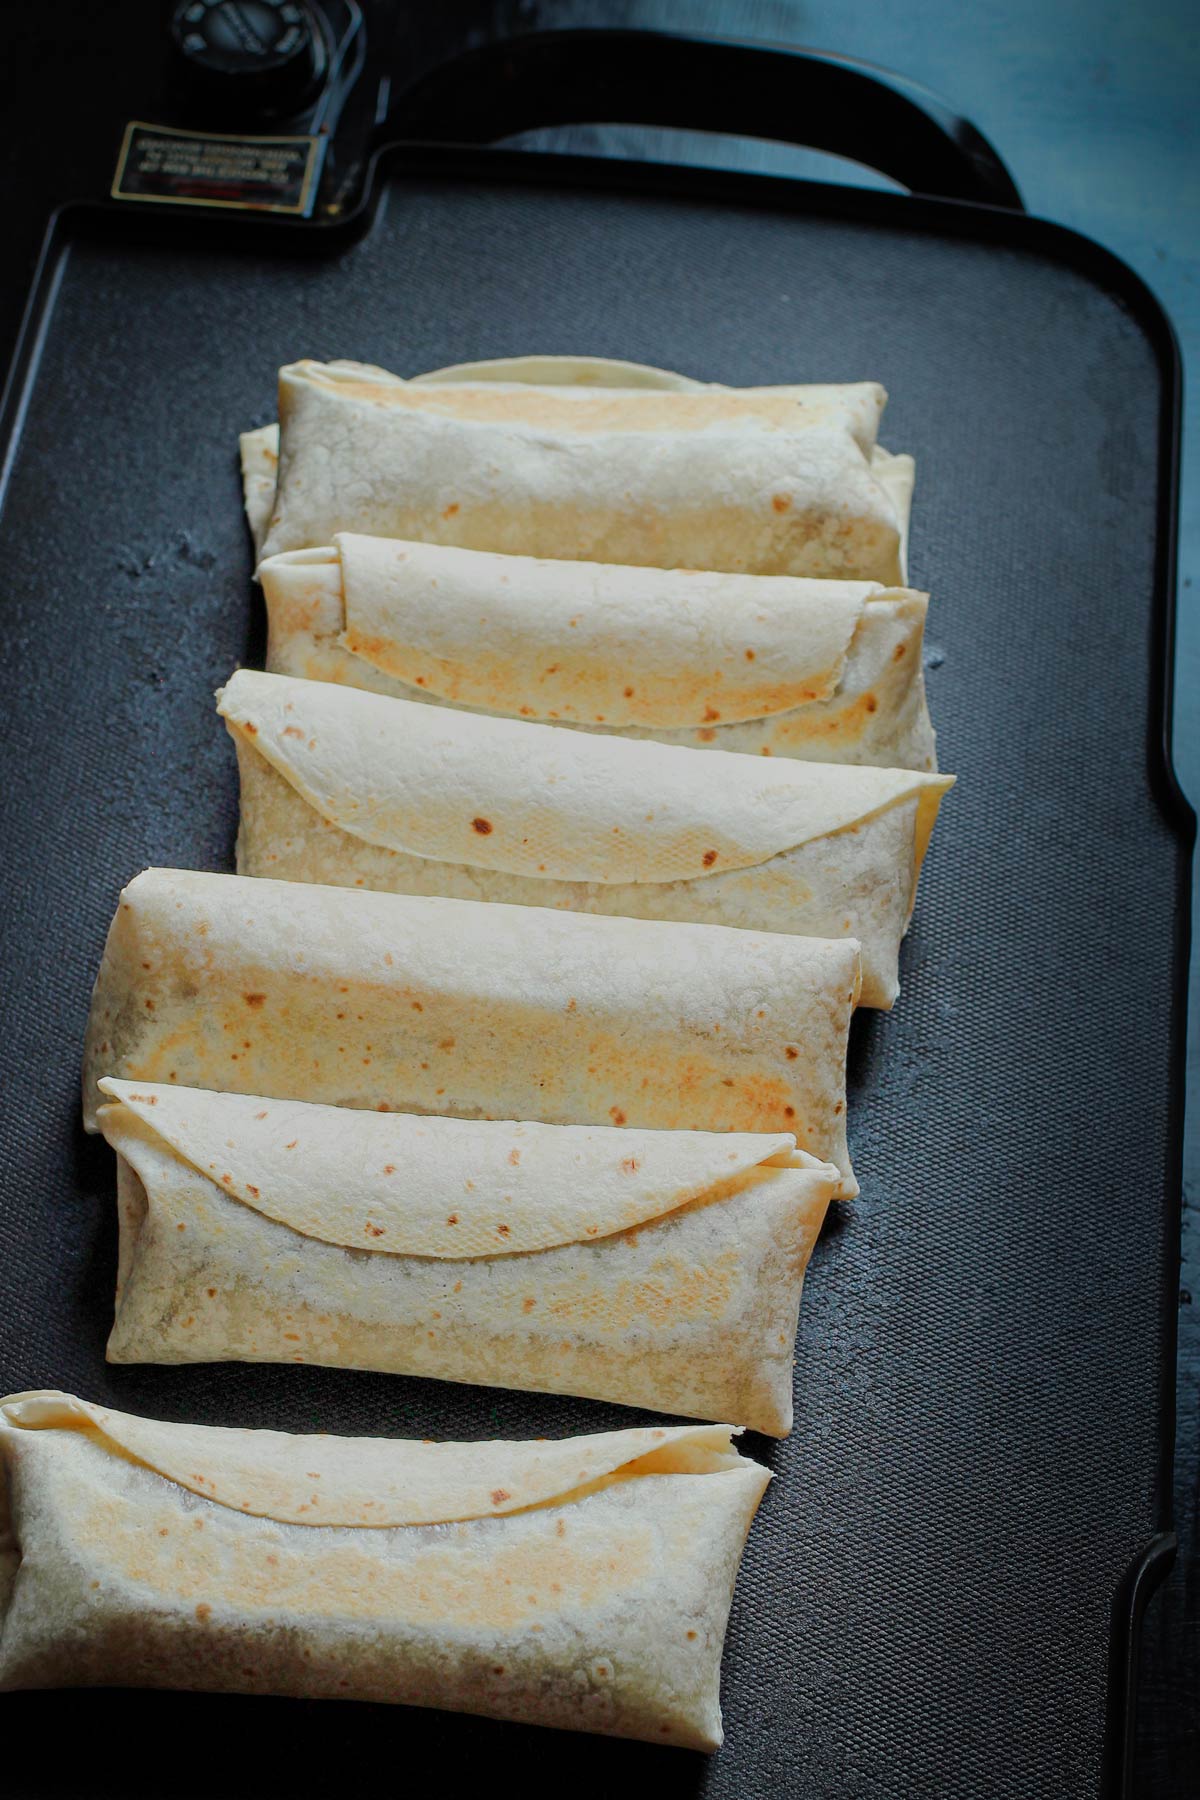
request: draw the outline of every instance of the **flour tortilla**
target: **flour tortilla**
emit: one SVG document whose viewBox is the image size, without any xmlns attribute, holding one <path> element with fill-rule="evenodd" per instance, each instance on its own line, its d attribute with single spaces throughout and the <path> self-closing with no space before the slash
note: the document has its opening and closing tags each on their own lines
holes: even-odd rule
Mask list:
<svg viewBox="0 0 1200 1800">
<path fill-rule="evenodd" d="M 874 580 L 902 585 L 913 472 L 911 458 L 892 456 L 873 440 L 886 395 L 878 384 L 732 389 L 671 376 L 626 388 L 580 381 L 590 359 L 568 358 L 510 364 L 496 379 L 455 369 L 413 382 L 355 363 L 297 363 L 280 371 L 280 435 L 246 434 L 242 465 L 262 468 L 262 452 L 279 445 L 278 481 L 261 548 L 264 555 L 326 544 L 341 530 L 546 557 L 750 573 Z M 253 519 L 261 525 L 266 508 L 249 490 L 261 476 L 246 479 Z"/>
<path fill-rule="evenodd" d="M 779 1437 L 791 1429 L 793 1349 L 804 1273 L 839 1172 L 794 1150 L 793 1138 L 474 1121 L 373 1112 L 105 1079 L 98 1123 L 119 1157 L 120 1272 L 110 1362 L 302 1361 L 586 1396 L 690 1416 L 725 1419 Z"/>
<path fill-rule="evenodd" d="M 93 995 L 84 1051 L 84 1123 L 94 1131 L 102 1076 L 393 1111 L 667 1129 L 791 1132 L 802 1149 L 839 1167 L 846 1196 L 855 1192 L 845 1140 L 845 1054 L 849 1019 L 859 991 L 859 944 L 451 900 L 435 900 L 186 871 L 147 870 L 121 895 Z"/>
<path fill-rule="evenodd" d="M 729 1426 L 659 1427 L 553 1441 L 448 1444 L 235 1430 L 143 1420 L 45 1389 L 0 1401 L 0 1690 L 89 1685 L 146 1686 L 408 1703 L 714 1750 L 722 1742 L 718 1690 L 721 1649 L 741 1550 L 769 1473 L 733 1450 Z"/>
<path fill-rule="evenodd" d="M 217 699 L 237 748 L 241 778 L 240 873 L 333 885 L 704 923 L 862 942 L 864 1004 L 890 1007 L 898 991 L 898 955 L 937 810 L 951 777 L 726 755 L 704 757 L 685 749 L 425 707 L 331 684 L 238 670 Z"/>
<path fill-rule="evenodd" d="M 273 672 L 358 687 L 413 701 L 551 723 L 600 735 L 636 736 L 688 747 L 932 771 L 937 766 L 921 661 L 927 595 L 860 582 L 824 581 L 546 560 L 342 533 L 331 546 L 272 556 L 259 569 L 268 615 L 267 668 Z"/>
</svg>

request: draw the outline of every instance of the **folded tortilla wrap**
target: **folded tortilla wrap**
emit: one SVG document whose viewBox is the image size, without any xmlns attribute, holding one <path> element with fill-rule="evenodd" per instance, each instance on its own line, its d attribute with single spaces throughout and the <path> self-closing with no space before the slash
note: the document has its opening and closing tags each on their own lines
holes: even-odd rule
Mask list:
<svg viewBox="0 0 1200 1800">
<path fill-rule="evenodd" d="M 587 358 L 536 363 L 559 382 L 442 374 L 434 381 L 411 381 L 352 362 L 299 362 L 281 370 L 277 484 L 263 555 L 328 544 L 339 530 L 572 560 L 901 583 L 913 472 L 911 458 L 892 456 L 874 442 L 886 394 L 877 383 L 737 389 L 679 381 L 625 388 L 580 382 Z M 272 440 L 252 437 L 243 459 Z"/>
<path fill-rule="evenodd" d="M 935 769 L 934 735 L 926 702 L 922 654 L 927 595 L 869 584 L 543 560 L 341 533 L 332 546 L 272 556 L 259 569 L 268 615 L 268 670 L 364 688 L 396 697 L 699 748 L 926 770 Z"/>
<path fill-rule="evenodd" d="M 769 1473 L 734 1450 L 728 1425 L 638 1429 L 557 1440 L 443 1443 L 238 1430 L 144 1420 L 44 1389 L 0 1400 L 0 1689 L 126 1685 L 407 1703 L 713 1750 L 722 1740 L 718 1687 L 722 1645 L 741 1551 Z"/>
<path fill-rule="evenodd" d="M 239 669 L 218 698 L 237 750 L 241 783 L 238 872 L 332 885 L 861 940 L 863 1004 L 890 1008 L 898 991 L 898 952 L 947 776 L 726 755 L 704 757 L 686 749 L 426 707 L 329 684 Z"/>
<path fill-rule="evenodd" d="M 393 1111 L 666 1129 L 790 1132 L 803 1150 L 839 1166 L 845 1196 L 856 1192 L 845 1143 L 845 1054 L 849 1020 L 859 989 L 859 944 L 452 900 L 417 898 L 177 870 L 149 870 L 125 888 L 110 930 L 92 1001 L 84 1052 L 84 1125 L 95 1131 L 101 1076 Z"/>
<path fill-rule="evenodd" d="M 794 1149 L 793 1138 L 476 1121 L 373 1112 L 104 1079 L 99 1125 L 119 1158 L 120 1268 L 110 1362 L 266 1361 L 312 1362 L 583 1396 L 738 1424 L 781 1437 L 791 1428 L 793 1352 L 803 1275 L 840 1173 Z"/>
</svg>

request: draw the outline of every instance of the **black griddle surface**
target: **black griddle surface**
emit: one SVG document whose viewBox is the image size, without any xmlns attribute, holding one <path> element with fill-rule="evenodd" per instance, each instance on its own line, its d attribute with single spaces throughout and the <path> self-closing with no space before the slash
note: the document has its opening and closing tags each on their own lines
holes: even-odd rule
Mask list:
<svg viewBox="0 0 1200 1800">
<path fill-rule="evenodd" d="M 609 169 L 569 185 L 557 160 L 514 178 L 512 157 L 402 158 L 370 233 L 329 257 L 256 229 L 186 234 L 116 212 L 62 219 L 0 532 L 6 685 L 0 813 L 7 891 L 2 923 L 6 1025 L 0 1041 L 0 1391 L 53 1384 L 147 1415 L 251 1426 L 462 1437 L 603 1430 L 651 1417 L 611 1406 L 311 1368 L 106 1368 L 115 1256 L 112 1157 L 77 1125 L 79 1053 L 90 987 L 120 885 L 148 863 L 230 868 L 235 817 L 234 760 L 211 691 L 263 645 L 234 455 L 238 430 L 274 417 L 273 374 L 282 360 L 351 356 L 409 373 L 451 361 L 535 351 L 623 356 L 730 383 L 881 378 L 891 391 L 883 441 L 918 456 L 911 580 L 933 592 L 927 656 L 942 765 L 960 776 L 933 839 L 893 1016 L 860 1015 L 852 1044 L 850 1131 L 862 1195 L 827 1230 L 811 1268 L 798 1343 L 796 1431 L 784 1445 L 746 1441 L 776 1472 L 748 1545 L 729 1629 L 723 1685 L 727 1746 L 717 1758 L 398 1709 L 116 1692 L 22 1696 L 5 1737 L 11 1794 L 256 1796 L 404 1788 L 613 1796 L 644 1780 L 666 1795 L 1059 1800 L 1098 1793 L 1120 1754 L 1122 1630 L 1134 1564 L 1168 1525 L 1177 1206 L 1176 1137 L 1187 832 L 1165 779 L 1159 741 L 1169 367 L 1160 324 L 1116 267 L 1064 233 L 975 209 L 839 194 L 778 183 Z M 21 1743 L 40 1749 L 22 1778 Z"/>
</svg>

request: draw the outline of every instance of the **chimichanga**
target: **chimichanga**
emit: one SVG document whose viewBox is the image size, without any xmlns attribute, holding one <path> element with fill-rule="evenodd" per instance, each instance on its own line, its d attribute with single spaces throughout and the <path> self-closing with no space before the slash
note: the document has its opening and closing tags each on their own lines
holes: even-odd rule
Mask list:
<svg viewBox="0 0 1200 1800">
<path fill-rule="evenodd" d="M 795 1150 L 793 1138 L 478 1121 L 374 1112 L 105 1079 L 99 1126 L 117 1154 L 120 1251 L 116 1314 L 107 1354 L 113 1362 L 267 1361 L 308 1362 L 584 1396 L 737 1424 L 780 1437 L 791 1428 L 793 1353 L 803 1276 L 840 1173 Z"/>
<path fill-rule="evenodd" d="M 239 669 L 217 699 L 237 749 L 241 786 L 238 872 L 340 886 L 861 940 L 863 1004 L 890 1008 L 898 991 L 898 951 L 912 910 L 917 880 L 948 776 L 730 755 L 702 757 L 691 750 L 419 705 L 334 685 Z"/>
<path fill-rule="evenodd" d="M 937 765 L 921 660 L 927 595 L 873 584 L 557 561 L 341 533 L 330 547 L 288 552 L 267 559 L 258 569 L 268 614 L 267 668 L 277 673 L 350 685 L 401 698 L 694 747 L 824 761 L 931 770 Z"/>
<path fill-rule="evenodd" d="M 277 484 L 263 554 L 326 545 L 344 531 L 573 560 L 902 583 L 912 463 L 882 450 L 874 440 L 886 395 L 877 383 L 737 389 L 698 384 L 633 387 L 597 386 L 586 379 L 587 359 L 564 359 L 561 382 L 481 378 L 479 371 L 420 383 L 351 362 L 299 362 L 280 370 Z M 242 448 L 246 458 L 271 442 L 261 436 Z"/>
<path fill-rule="evenodd" d="M 151 1421 L 44 1389 L 0 1400 L 0 1690 L 117 1685 L 399 1702 L 713 1750 L 722 1742 L 718 1684 L 724 1635 L 742 1547 L 770 1475 L 734 1450 L 728 1425 L 637 1429 L 553 1441 L 444 1443 L 239 1430 Z"/>
<path fill-rule="evenodd" d="M 95 1131 L 101 1076 L 393 1111 L 666 1129 L 789 1132 L 807 1152 L 839 1166 L 846 1197 L 856 1192 L 845 1141 L 845 1056 L 849 1021 L 859 990 L 859 944 L 452 900 L 436 900 L 185 871 L 149 870 L 125 888 L 108 935 L 86 1031 L 83 1090 L 85 1125 Z"/>
</svg>

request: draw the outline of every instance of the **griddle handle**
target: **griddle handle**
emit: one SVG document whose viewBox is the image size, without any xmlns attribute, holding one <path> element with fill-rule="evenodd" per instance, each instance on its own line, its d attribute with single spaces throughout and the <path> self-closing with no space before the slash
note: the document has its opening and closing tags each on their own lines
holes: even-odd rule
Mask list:
<svg viewBox="0 0 1200 1800">
<path fill-rule="evenodd" d="M 526 34 L 489 43 L 435 67 L 397 97 L 387 127 L 409 139 L 486 143 L 539 127 L 602 123 L 684 128 L 778 140 L 852 158 L 893 178 L 915 193 L 1023 210 L 1022 199 L 1005 165 L 982 134 L 937 97 L 903 77 L 842 57 L 824 53 L 651 31 L 582 29 Z"/>
</svg>

